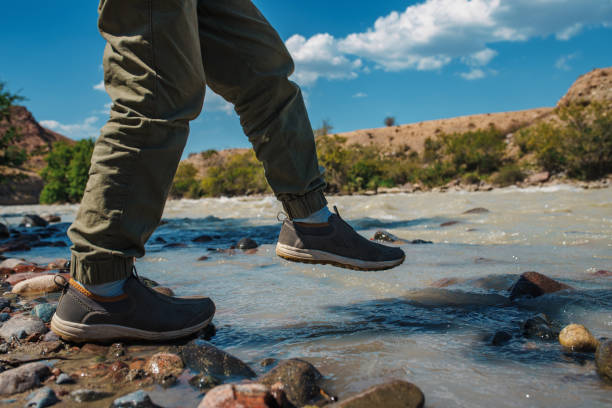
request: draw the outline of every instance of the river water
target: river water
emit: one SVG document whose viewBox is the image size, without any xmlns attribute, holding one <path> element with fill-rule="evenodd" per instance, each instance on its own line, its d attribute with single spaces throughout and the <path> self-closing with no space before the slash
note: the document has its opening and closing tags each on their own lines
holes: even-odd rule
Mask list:
<svg viewBox="0 0 612 408">
<path fill-rule="evenodd" d="M 377 229 L 385 229 L 406 240 L 424 239 L 434 244 L 402 244 L 407 256 L 404 265 L 383 272 L 360 272 L 332 267 L 289 263 L 274 256 L 274 246 L 280 226 L 277 217 L 280 207 L 273 197 L 233 198 L 169 201 L 164 214 L 165 224 L 158 228 L 147 247 L 147 255 L 136 263 L 139 273 L 172 288 L 179 295 L 205 294 L 213 298 L 219 308 L 214 321 L 218 334 L 210 341 L 261 371 L 259 361 L 265 358 L 305 358 L 326 376 L 326 387 L 342 398 L 372 385 L 398 378 L 414 382 L 425 392 L 428 407 L 523 407 L 528 406 L 587 407 L 612 406 L 612 386 L 604 385 L 597 376 L 592 355 L 564 353 L 556 341 L 524 338 L 520 333 L 520 323 L 541 312 L 560 326 L 574 322 L 586 325 L 596 337 L 612 337 L 612 277 L 595 273 L 599 270 L 612 270 L 612 189 L 584 190 L 568 186 L 525 189 L 509 188 L 485 192 L 460 192 L 330 197 L 329 202 L 361 233 L 370 238 Z M 506 301 L 507 291 L 520 273 L 537 270 L 577 289 L 528 300 Z M 58 226 L 65 229 L 74 217 L 76 206 L 0 206 L 0 214 L 14 224 L 24 212 L 60 214 L 64 222 Z M 39 248 L 19 255 L 41 263 L 68 254 L 67 248 Z M 194 404 L 198 394 L 187 390 L 180 395 L 158 389 L 156 402 Z M 228 247 L 243 237 L 251 237 L 261 244 L 255 253 L 216 251 Z M 492 346 L 489 339 L 499 329 L 514 334 L 508 345 Z M 457 278 L 455 284 L 442 288 L 430 286 L 442 278 Z M 204 233 L 214 237 L 212 242 L 196 243 L 191 240 Z M 478 206 L 490 211 L 468 215 L 463 212 Z M 205 254 L 208 260 L 196 261 Z"/>
</svg>

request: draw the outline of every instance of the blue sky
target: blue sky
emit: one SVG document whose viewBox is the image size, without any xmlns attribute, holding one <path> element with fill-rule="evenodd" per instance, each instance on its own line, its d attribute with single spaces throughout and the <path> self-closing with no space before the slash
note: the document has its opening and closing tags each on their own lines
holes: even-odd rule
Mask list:
<svg viewBox="0 0 612 408">
<path fill-rule="evenodd" d="M 324 119 L 329 120 L 337 132 L 382 126 L 384 117 L 393 115 L 399 124 L 470 114 L 515 110 L 554 105 L 579 75 L 597 67 L 612 66 L 612 0 L 456 0 L 386 1 L 256 0 L 256 4 L 281 35 L 296 62 L 296 73 L 291 77 L 303 87 L 313 127 L 318 127 Z M 25 104 L 44 125 L 73 138 L 95 137 L 108 115 L 109 98 L 99 86 L 102 79 L 101 60 L 104 43 L 97 30 L 97 2 L 79 0 L 35 1 L 3 2 L 0 15 L 0 81 L 6 82 L 10 90 L 19 92 L 28 99 Z M 231 106 L 209 91 L 202 115 L 194 122 L 185 154 L 211 148 L 245 147 L 249 146 Z"/>
</svg>

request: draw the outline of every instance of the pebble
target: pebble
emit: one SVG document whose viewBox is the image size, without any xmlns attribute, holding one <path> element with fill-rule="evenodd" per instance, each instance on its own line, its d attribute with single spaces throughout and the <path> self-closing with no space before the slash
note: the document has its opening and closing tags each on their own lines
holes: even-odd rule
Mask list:
<svg viewBox="0 0 612 408">
<path fill-rule="evenodd" d="M 180 348 L 180 354 L 187 367 L 197 372 L 223 379 L 231 377 L 236 378 L 252 378 L 256 376 L 252 369 L 248 365 L 237 358 L 226 352 L 201 339 L 195 339 Z"/>
<path fill-rule="evenodd" d="M 52 331 L 50 331 L 46 333 L 43 338 L 43 341 L 50 342 L 55 341 L 59 341 L 60 339 L 59 335 Z"/>
<path fill-rule="evenodd" d="M 400 380 L 396 380 L 383 384 L 374 386 L 358 394 L 338 403 L 331 405 L 330 408 L 376 408 L 380 407 L 389 408 L 423 408 L 425 401 L 425 397 L 422 391 L 415 385 L 409 382 Z"/>
<path fill-rule="evenodd" d="M 258 246 L 257 242 L 250 238 L 246 237 L 239 240 L 236 246 L 238 248 L 242 250 L 245 250 L 257 248 Z"/>
<path fill-rule="evenodd" d="M 101 399 L 105 398 L 111 395 L 110 393 L 88 389 L 78 389 L 70 392 L 70 396 L 74 401 L 79 403 L 95 401 Z"/>
<path fill-rule="evenodd" d="M 57 397 L 55 393 L 50 387 L 44 387 L 36 391 L 35 391 L 28 396 L 28 400 L 26 404 L 26 408 L 41 408 L 53 405 L 60 401 Z"/>
<path fill-rule="evenodd" d="M 171 375 L 177 376 L 181 374 L 184 368 L 183 362 L 180 356 L 172 353 L 165 353 L 157 353 L 150 357 L 145 366 L 145 372 L 155 377 L 165 377 Z"/>
<path fill-rule="evenodd" d="M 542 295 L 556 292 L 561 290 L 572 289 L 571 287 L 562 283 L 556 281 L 538 272 L 530 271 L 522 274 L 510 290 L 510 298 L 511 300 L 522 297 L 537 297 Z"/>
<path fill-rule="evenodd" d="M 9 342 L 12 336 L 13 337 L 20 339 L 33 334 L 36 333 L 42 334 L 47 332 L 48 330 L 42 320 L 34 316 L 14 316 L 0 327 L 0 335 L 5 341 Z"/>
<path fill-rule="evenodd" d="M 47 303 L 43 303 L 37 305 L 32 309 L 31 314 L 40 318 L 43 322 L 48 323 L 51 319 L 56 310 L 57 306 Z"/>
<path fill-rule="evenodd" d="M 275 395 L 271 392 L 270 388 L 262 384 L 254 383 L 247 383 L 245 384 L 228 384 L 219 386 L 206 393 L 205 397 L 198 406 L 198 408 L 277 408 L 285 405 L 278 401 Z"/>
<path fill-rule="evenodd" d="M 60 385 L 63 384 L 71 384 L 75 382 L 73 378 L 67 374 L 65 373 L 61 373 L 57 378 L 55 382 L 55 383 Z"/>
<path fill-rule="evenodd" d="M 54 275 L 42 275 L 25 280 L 18 283 L 13 287 L 12 292 L 18 294 L 26 294 L 49 293 L 58 292 L 62 290 L 62 287 L 57 284 L 55 280 L 56 276 Z"/>
<path fill-rule="evenodd" d="M 40 385 L 42 381 L 51 375 L 50 367 L 40 362 L 33 362 L 0 373 L 0 395 L 9 395 L 22 392 L 36 387 Z"/>
<path fill-rule="evenodd" d="M 583 352 L 593 352 L 596 350 L 599 343 L 585 326 L 577 324 L 570 324 L 562 329 L 559 335 L 559 341 L 562 346 L 572 351 Z"/>
<path fill-rule="evenodd" d="M 119 398 L 115 399 L 110 408 L 154 408 L 158 406 L 152 402 L 148 394 L 142 390 L 138 390 L 138 391 L 125 395 Z"/>
<path fill-rule="evenodd" d="M 20 224 L 26 227 L 45 227 L 49 224 L 46 220 L 39 216 L 35 214 L 27 214 L 29 215 L 25 215 Z"/>
<path fill-rule="evenodd" d="M 321 373 L 311 364 L 305 361 L 298 359 L 281 360 L 281 362 L 269 372 L 260 378 L 258 381 L 265 385 L 271 386 L 276 383 L 281 383 L 288 399 L 293 404 L 297 406 L 302 406 L 321 396 L 321 390 L 318 384 L 322 377 Z"/>
<path fill-rule="evenodd" d="M 601 378 L 605 381 L 612 383 L 612 340 L 608 340 L 600 343 L 595 354 L 595 359 L 597 370 L 597 372 Z"/>
</svg>

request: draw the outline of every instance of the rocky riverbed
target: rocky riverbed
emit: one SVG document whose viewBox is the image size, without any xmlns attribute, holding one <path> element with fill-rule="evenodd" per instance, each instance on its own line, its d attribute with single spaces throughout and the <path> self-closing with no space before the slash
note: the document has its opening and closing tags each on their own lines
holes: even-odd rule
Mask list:
<svg viewBox="0 0 612 408">
<path fill-rule="evenodd" d="M 609 248 L 612 199 L 608 190 L 568 191 L 488 193 L 398 195 L 339 199 L 341 212 L 366 236 L 404 247 L 409 256 L 405 265 L 382 273 L 356 273 L 330 267 L 289 264 L 274 257 L 273 246 L 279 226 L 272 219 L 277 208 L 274 201 L 249 199 L 170 202 L 163 223 L 148 245 L 148 255 L 136 265 L 149 286 L 165 294 L 188 295 L 202 293 L 212 296 L 219 308 L 214 324 L 195 336 L 169 344 L 77 344 L 64 342 L 47 329 L 61 291 L 67 266 L 68 244 L 66 230 L 76 207 L 1 207 L 7 229 L 0 228 L 2 291 L 0 298 L 0 404 L 8 406 L 103 406 L 302 407 L 306 406 L 361 407 L 450 406 L 524 406 L 535 400 L 535 405 L 580 406 L 608 406 L 612 400 L 612 319 L 612 277 Z M 214 216 L 193 218 L 203 204 Z"/>
</svg>

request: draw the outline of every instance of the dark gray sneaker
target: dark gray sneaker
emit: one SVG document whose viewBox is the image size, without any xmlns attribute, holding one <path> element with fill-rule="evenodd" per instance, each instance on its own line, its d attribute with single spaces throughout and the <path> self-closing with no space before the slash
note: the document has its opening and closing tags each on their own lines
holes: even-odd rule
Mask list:
<svg viewBox="0 0 612 408">
<path fill-rule="evenodd" d="M 147 287 L 133 274 L 124 284 L 124 294 L 113 298 L 101 297 L 90 292 L 72 279 L 66 284 L 55 314 L 51 321 L 51 329 L 64 339 L 76 342 L 95 341 L 104 342 L 114 340 L 144 340 L 157 341 L 174 339 L 190 335 L 207 326 L 212 319 L 215 311 L 214 303 L 208 298 L 175 298 L 158 293 Z"/>
<path fill-rule="evenodd" d="M 326 224 L 307 224 L 284 220 L 276 248 L 276 255 L 291 261 L 309 263 L 328 264 L 356 270 L 382 270 L 392 268 L 402 263 L 406 256 L 401 248 L 387 246 L 368 240 L 359 234 L 341 218 L 336 209 L 336 214 L 332 214 Z"/>
</svg>

